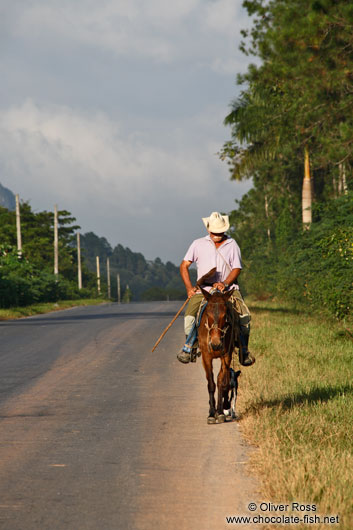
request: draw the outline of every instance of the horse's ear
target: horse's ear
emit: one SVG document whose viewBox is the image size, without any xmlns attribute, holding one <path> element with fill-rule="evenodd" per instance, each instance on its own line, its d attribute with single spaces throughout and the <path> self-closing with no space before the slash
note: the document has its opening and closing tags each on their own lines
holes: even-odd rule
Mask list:
<svg viewBox="0 0 353 530">
<path fill-rule="evenodd" d="M 204 297 L 207 301 L 211 298 L 211 296 L 209 292 L 202 288 L 201 287 L 201 291 Z"/>
<path fill-rule="evenodd" d="M 234 289 L 231 290 L 224 293 L 225 300 L 228 301 L 232 294 L 233 294 L 234 290 Z"/>
</svg>

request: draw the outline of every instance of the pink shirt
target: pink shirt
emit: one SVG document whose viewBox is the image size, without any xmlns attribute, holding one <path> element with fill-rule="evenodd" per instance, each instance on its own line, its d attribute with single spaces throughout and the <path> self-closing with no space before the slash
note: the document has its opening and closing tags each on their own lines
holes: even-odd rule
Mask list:
<svg viewBox="0 0 353 530">
<path fill-rule="evenodd" d="M 195 262 L 197 267 L 197 277 L 198 279 L 215 267 L 217 272 L 207 280 L 207 283 L 221 282 L 225 280 L 232 269 L 238 268 L 242 269 L 241 253 L 236 241 L 228 236 L 221 246 L 217 249 L 209 234 L 207 236 L 196 240 L 191 244 L 184 258 L 185 261 Z M 233 287 L 239 289 L 238 285 L 234 283 Z M 206 290 L 210 290 L 211 287 L 206 287 Z"/>
</svg>

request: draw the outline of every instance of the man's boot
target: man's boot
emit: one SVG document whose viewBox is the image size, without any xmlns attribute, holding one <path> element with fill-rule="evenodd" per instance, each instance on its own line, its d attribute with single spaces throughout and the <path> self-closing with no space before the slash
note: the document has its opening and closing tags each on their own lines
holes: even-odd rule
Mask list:
<svg viewBox="0 0 353 530">
<path fill-rule="evenodd" d="M 196 353 L 195 349 L 196 345 L 195 343 L 197 340 L 197 329 L 195 323 L 189 334 L 186 338 L 186 342 L 183 347 L 181 351 L 177 355 L 177 359 L 182 363 L 186 364 L 190 362 L 196 362 Z"/>
<path fill-rule="evenodd" d="M 184 349 L 182 349 L 177 355 L 177 359 L 181 362 L 185 364 L 189 363 L 191 360 L 191 353 L 189 352 L 184 351 Z"/>
<path fill-rule="evenodd" d="M 239 361 L 241 365 L 246 366 L 251 366 L 255 361 L 255 357 L 251 355 L 248 349 L 249 335 L 250 334 L 245 334 L 241 332 L 239 334 L 240 343 L 239 348 Z"/>
<path fill-rule="evenodd" d="M 184 350 L 185 346 L 183 348 L 177 355 L 177 359 L 181 362 L 183 363 L 196 362 L 197 358 L 202 354 L 198 351 L 197 346 L 194 345 L 191 350 L 192 351 L 188 352 Z"/>
</svg>

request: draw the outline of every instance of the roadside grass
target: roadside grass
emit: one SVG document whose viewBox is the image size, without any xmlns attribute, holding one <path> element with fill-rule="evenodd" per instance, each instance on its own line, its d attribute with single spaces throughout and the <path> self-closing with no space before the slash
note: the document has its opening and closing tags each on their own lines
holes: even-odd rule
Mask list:
<svg viewBox="0 0 353 530">
<path fill-rule="evenodd" d="M 80 306 L 94 305 L 101 304 L 109 302 L 109 299 L 96 298 L 98 299 L 86 299 L 70 300 L 66 300 L 50 303 L 42 303 L 21 307 L 16 307 L 5 309 L 0 309 L 0 320 L 5 320 L 21 318 L 50 312 Z"/>
<path fill-rule="evenodd" d="M 258 448 L 252 454 L 250 464 L 262 479 L 264 501 L 287 504 L 293 502 L 317 505 L 316 515 L 339 515 L 339 523 L 331 526 L 347 530 L 353 528 L 353 360 L 353 338 L 342 324 L 301 313 L 296 309 L 282 304 L 264 301 L 250 303 L 252 314 L 251 350 L 256 354 L 256 364 L 250 368 L 242 368 L 239 393 L 240 427 L 247 439 Z M 327 524 L 318 524 L 314 528 L 327 528 Z M 303 525 L 299 528 L 312 528 L 314 525 Z"/>
</svg>

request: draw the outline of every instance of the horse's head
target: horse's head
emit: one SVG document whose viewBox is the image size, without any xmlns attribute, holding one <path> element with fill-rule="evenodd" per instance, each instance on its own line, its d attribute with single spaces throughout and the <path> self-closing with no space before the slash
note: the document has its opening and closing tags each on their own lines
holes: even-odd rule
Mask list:
<svg viewBox="0 0 353 530">
<path fill-rule="evenodd" d="M 208 348 L 217 351 L 224 349 L 224 341 L 225 335 L 228 329 L 228 325 L 226 320 L 227 310 L 227 303 L 234 290 L 224 293 L 217 291 L 212 294 L 201 288 L 202 293 L 208 302 L 205 311 L 204 323 L 208 331 Z"/>
</svg>

